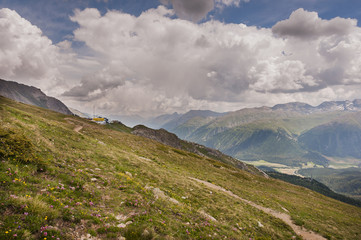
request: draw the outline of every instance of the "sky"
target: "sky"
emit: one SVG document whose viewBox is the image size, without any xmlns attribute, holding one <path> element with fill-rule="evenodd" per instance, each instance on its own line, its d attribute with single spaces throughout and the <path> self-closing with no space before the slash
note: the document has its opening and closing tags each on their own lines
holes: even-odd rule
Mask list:
<svg viewBox="0 0 361 240">
<path fill-rule="evenodd" d="M 38 87 L 47 94 L 58 98 L 70 107 L 89 113 L 95 108 L 99 115 L 136 115 L 147 117 L 176 112 L 181 113 L 194 109 L 207 109 L 220 112 L 233 111 L 246 107 L 271 106 L 276 104 L 297 101 L 317 105 L 324 101 L 361 99 L 361 1 L 356 0 L 120 0 L 0 0 L 0 78 Z"/>
</svg>

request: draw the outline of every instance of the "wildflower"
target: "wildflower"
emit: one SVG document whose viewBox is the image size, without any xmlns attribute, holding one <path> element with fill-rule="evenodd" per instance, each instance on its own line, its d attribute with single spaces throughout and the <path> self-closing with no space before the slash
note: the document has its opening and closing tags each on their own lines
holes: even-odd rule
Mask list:
<svg viewBox="0 0 361 240">
<path fill-rule="evenodd" d="M 42 233 L 45 235 L 43 236 L 47 236 L 47 232 Z"/>
<path fill-rule="evenodd" d="M 17 237 L 17 234 L 12 235 L 15 237 Z"/>
<path fill-rule="evenodd" d="M 24 212 L 24 215 L 27 216 L 28 214 L 28 212 Z"/>
</svg>

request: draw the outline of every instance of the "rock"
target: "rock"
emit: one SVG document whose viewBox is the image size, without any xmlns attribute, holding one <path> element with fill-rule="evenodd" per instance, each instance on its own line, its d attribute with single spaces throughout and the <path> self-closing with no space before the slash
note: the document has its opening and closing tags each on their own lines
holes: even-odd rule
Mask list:
<svg viewBox="0 0 361 240">
<path fill-rule="evenodd" d="M 146 229 L 145 229 L 142 234 L 143 237 L 146 237 L 150 235 L 149 231 Z"/>
<path fill-rule="evenodd" d="M 202 216 L 208 220 L 216 222 L 218 221 L 213 217 L 207 213 L 202 210 L 199 211 L 199 212 Z"/>
<path fill-rule="evenodd" d="M 125 228 L 127 225 L 123 223 L 121 223 L 116 226 L 119 228 Z"/>
<path fill-rule="evenodd" d="M 86 235 L 82 235 L 80 238 L 80 240 L 99 240 L 99 238 L 91 236 L 92 235 L 88 234 Z"/>
<path fill-rule="evenodd" d="M 156 199 L 160 198 L 166 200 L 167 200 L 175 204 L 180 204 L 177 200 L 166 195 L 165 194 L 163 191 L 158 188 L 154 188 L 153 190 L 153 194 L 154 194 Z"/>
<path fill-rule="evenodd" d="M 124 221 L 128 218 L 124 215 L 120 214 L 114 217 L 119 221 Z"/>
<path fill-rule="evenodd" d="M 47 229 L 49 230 L 60 231 L 60 229 L 58 227 L 54 226 L 48 226 Z"/>
</svg>

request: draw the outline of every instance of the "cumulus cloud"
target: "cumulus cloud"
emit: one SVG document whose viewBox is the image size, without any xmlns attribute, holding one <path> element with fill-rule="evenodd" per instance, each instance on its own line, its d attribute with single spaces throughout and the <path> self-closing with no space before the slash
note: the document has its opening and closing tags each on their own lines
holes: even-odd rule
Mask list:
<svg viewBox="0 0 361 240">
<path fill-rule="evenodd" d="M 308 12 L 301 8 L 292 13 L 289 18 L 289 19 L 278 22 L 272 29 L 274 33 L 280 36 L 285 37 L 294 37 L 306 39 L 313 39 L 318 38 L 324 36 L 329 36 L 334 35 L 338 36 L 348 34 L 354 29 L 357 24 L 357 20 L 351 19 L 346 19 L 338 17 L 334 18 L 330 20 L 324 20 L 319 17 L 317 12 Z"/>
<path fill-rule="evenodd" d="M 0 10 L 0 69 L 1 77 L 13 80 L 25 79 L 22 81 L 43 88 L 44 83 L 58 83 L 52 90 L 57 93 L 62 93 L 62 97 L 68 105 L 91 112 L 94 105 L 105 114 L 131 114 L 156 115 L 175 111 L 182 112 L 192 109 L 210 109 L 218 111 L 235 110 L 246 106 L 273 105 L 281 102 L 300 101 L 317 104 L 321 101 L 335 99 L 358 98 L 361 87 L 361 31 L 355 20 L 338 18 L 327 20 L 319 18 L 317 14 L 300 9 L 292 13 L 288 19 L 279 22 L 272 28 L 259 28 L 242 24 L 227 24 L 212 20 L 199 24 L 174 17 L 174 10 L 161 5 L 156 9 L 150 9 L 137 16 L 117 11 L 109 11 L 103 15 L 96 9 L 76 10 L 70 19 L 79 25 L 74 34 L 73 38 L 54 44 L 36 27 L 11 10 Z M 85 46 L 75 52 L 73 46 L 76 40 Z M 237 4 L 237 1 L 222 1 L 222 4 Z M 299 28 L 299 33 L 292 28 Z"/>
<path fill-rule="evenodd" d="M 83 42 L 94 51 L 99 59 L 100 70 L 92 74 L 92 78 L 83 78 L 82 83 L 65 93 L 65 95 L 85 99 L 97 99 L 102 102 L 114 102 L 106 107 L 117 106 L 116 102 L 127 102 L 127 107 L 121 111 L 139 111 L 164 112 L 192 106 L 231 106 L 238 102 L 269 102 L 272 96 L 276 99 L 301 99 L 302 94 L 306 96 L 318 93 L 326 88 L 330 92 L 345 84 L 360 84 L 360 78 L 357 73 L 360 69 L 360 60 L 361 40 L 360 30 L 352 19 L 338 19 L 324 20 L 319 18 L 316 13 L 300 9 L 291 14 L 290 18 L 280 22 L 271 29 L 248 26 L 241 24 L 226 24 L 216 21 L 209 21 L 199 24 L 184 20 L 171 18 L 172 11 L 163 6 L 149 10 L 136 17 L 132 15 L 111 10 L 103 16 L 95 9 L 87 9 L 75 12 L 71 19 L 79 24 L 79 28 L 74 32 L 74 39 Z M 139 102 L 135 100 L 130 103 L 124 96 L 131 97 L 128 92 L 133 92 Z M 299 26 L 295 23 L 300 23 L 300 32 L 292 31 L 290 26 Z"/>
<path fill-rule="evenodd" d="M 4 8 L 0 10 L 0 32 L 1 36 L 0 41 L 0 70 L 1 78 L 16 80 L 26 83 L 37 82 L 42 82 L 46 86 L 52 85 L 56 81 L 57 71 L 57 66 L 59 62 L 59 50 L 47 37 L 42 35 L 42 31 L 37 27 L 33 25 L 14 11 L 9 9 Z"/>
</svg>

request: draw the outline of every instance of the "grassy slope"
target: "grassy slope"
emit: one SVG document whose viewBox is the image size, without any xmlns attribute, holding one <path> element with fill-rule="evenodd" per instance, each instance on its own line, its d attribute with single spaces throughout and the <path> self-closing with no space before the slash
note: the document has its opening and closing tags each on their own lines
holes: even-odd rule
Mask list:
<svg viewBox="0 0 361 240">
<path fill-rule="evenodd" d="M 314 191 L 318 192 L 322 194 L 349 204 L 361 207 L 361 201 L 336 193 L 329 188 L 325 185 L 312 178 L 299 177 L 299 176 L 285 174 L 273 171 L 271 171 L 267 172 L 267 174 L 272 177 L 278 179 L 291 183 L 296 185 L 305 187 Z"/>
<path fill-rule="evenodd" d="M 226 236 L 230 239 L 290 239 L 295 233 L 281 221 L 262 212 L 221 192 L 213 192 L 187 177 L 193 177 L 214 183 L 260 205 L 284 212 L 283 208 L 287 208 L 295 222 L 332 239 L 358 239 L 361 234 L 361 209 L 331 199 L 306 189 L 275 180 L 256 176 L 224 164 L 163 145 L 151 140 L 107 128 L 76 117 L 70 117 L 42 109 L 14 102 L 0 97 L 1 176 L 0 183 L 0 239 L 38 239 L 51 238 L 70 239 L 89 233 L 103 239 L 113 239 L 121 235 L 129 239 L 151 239 L 152 236 L 159 239 L 220 239 Z M 155 196 L 151 187 L 159 188 L 168 196 L 177 200 L 180 205 Z M 201 211 L 213 216 L 217 221 L 210 221 Z M 77 126 L 83 126 L 79 133 L 73 130 Z M 124 228 L 118 223 L 132 222 Z M 258 221 L 262 223 L 264 227 L 259 227 Z"/>
</svg>

